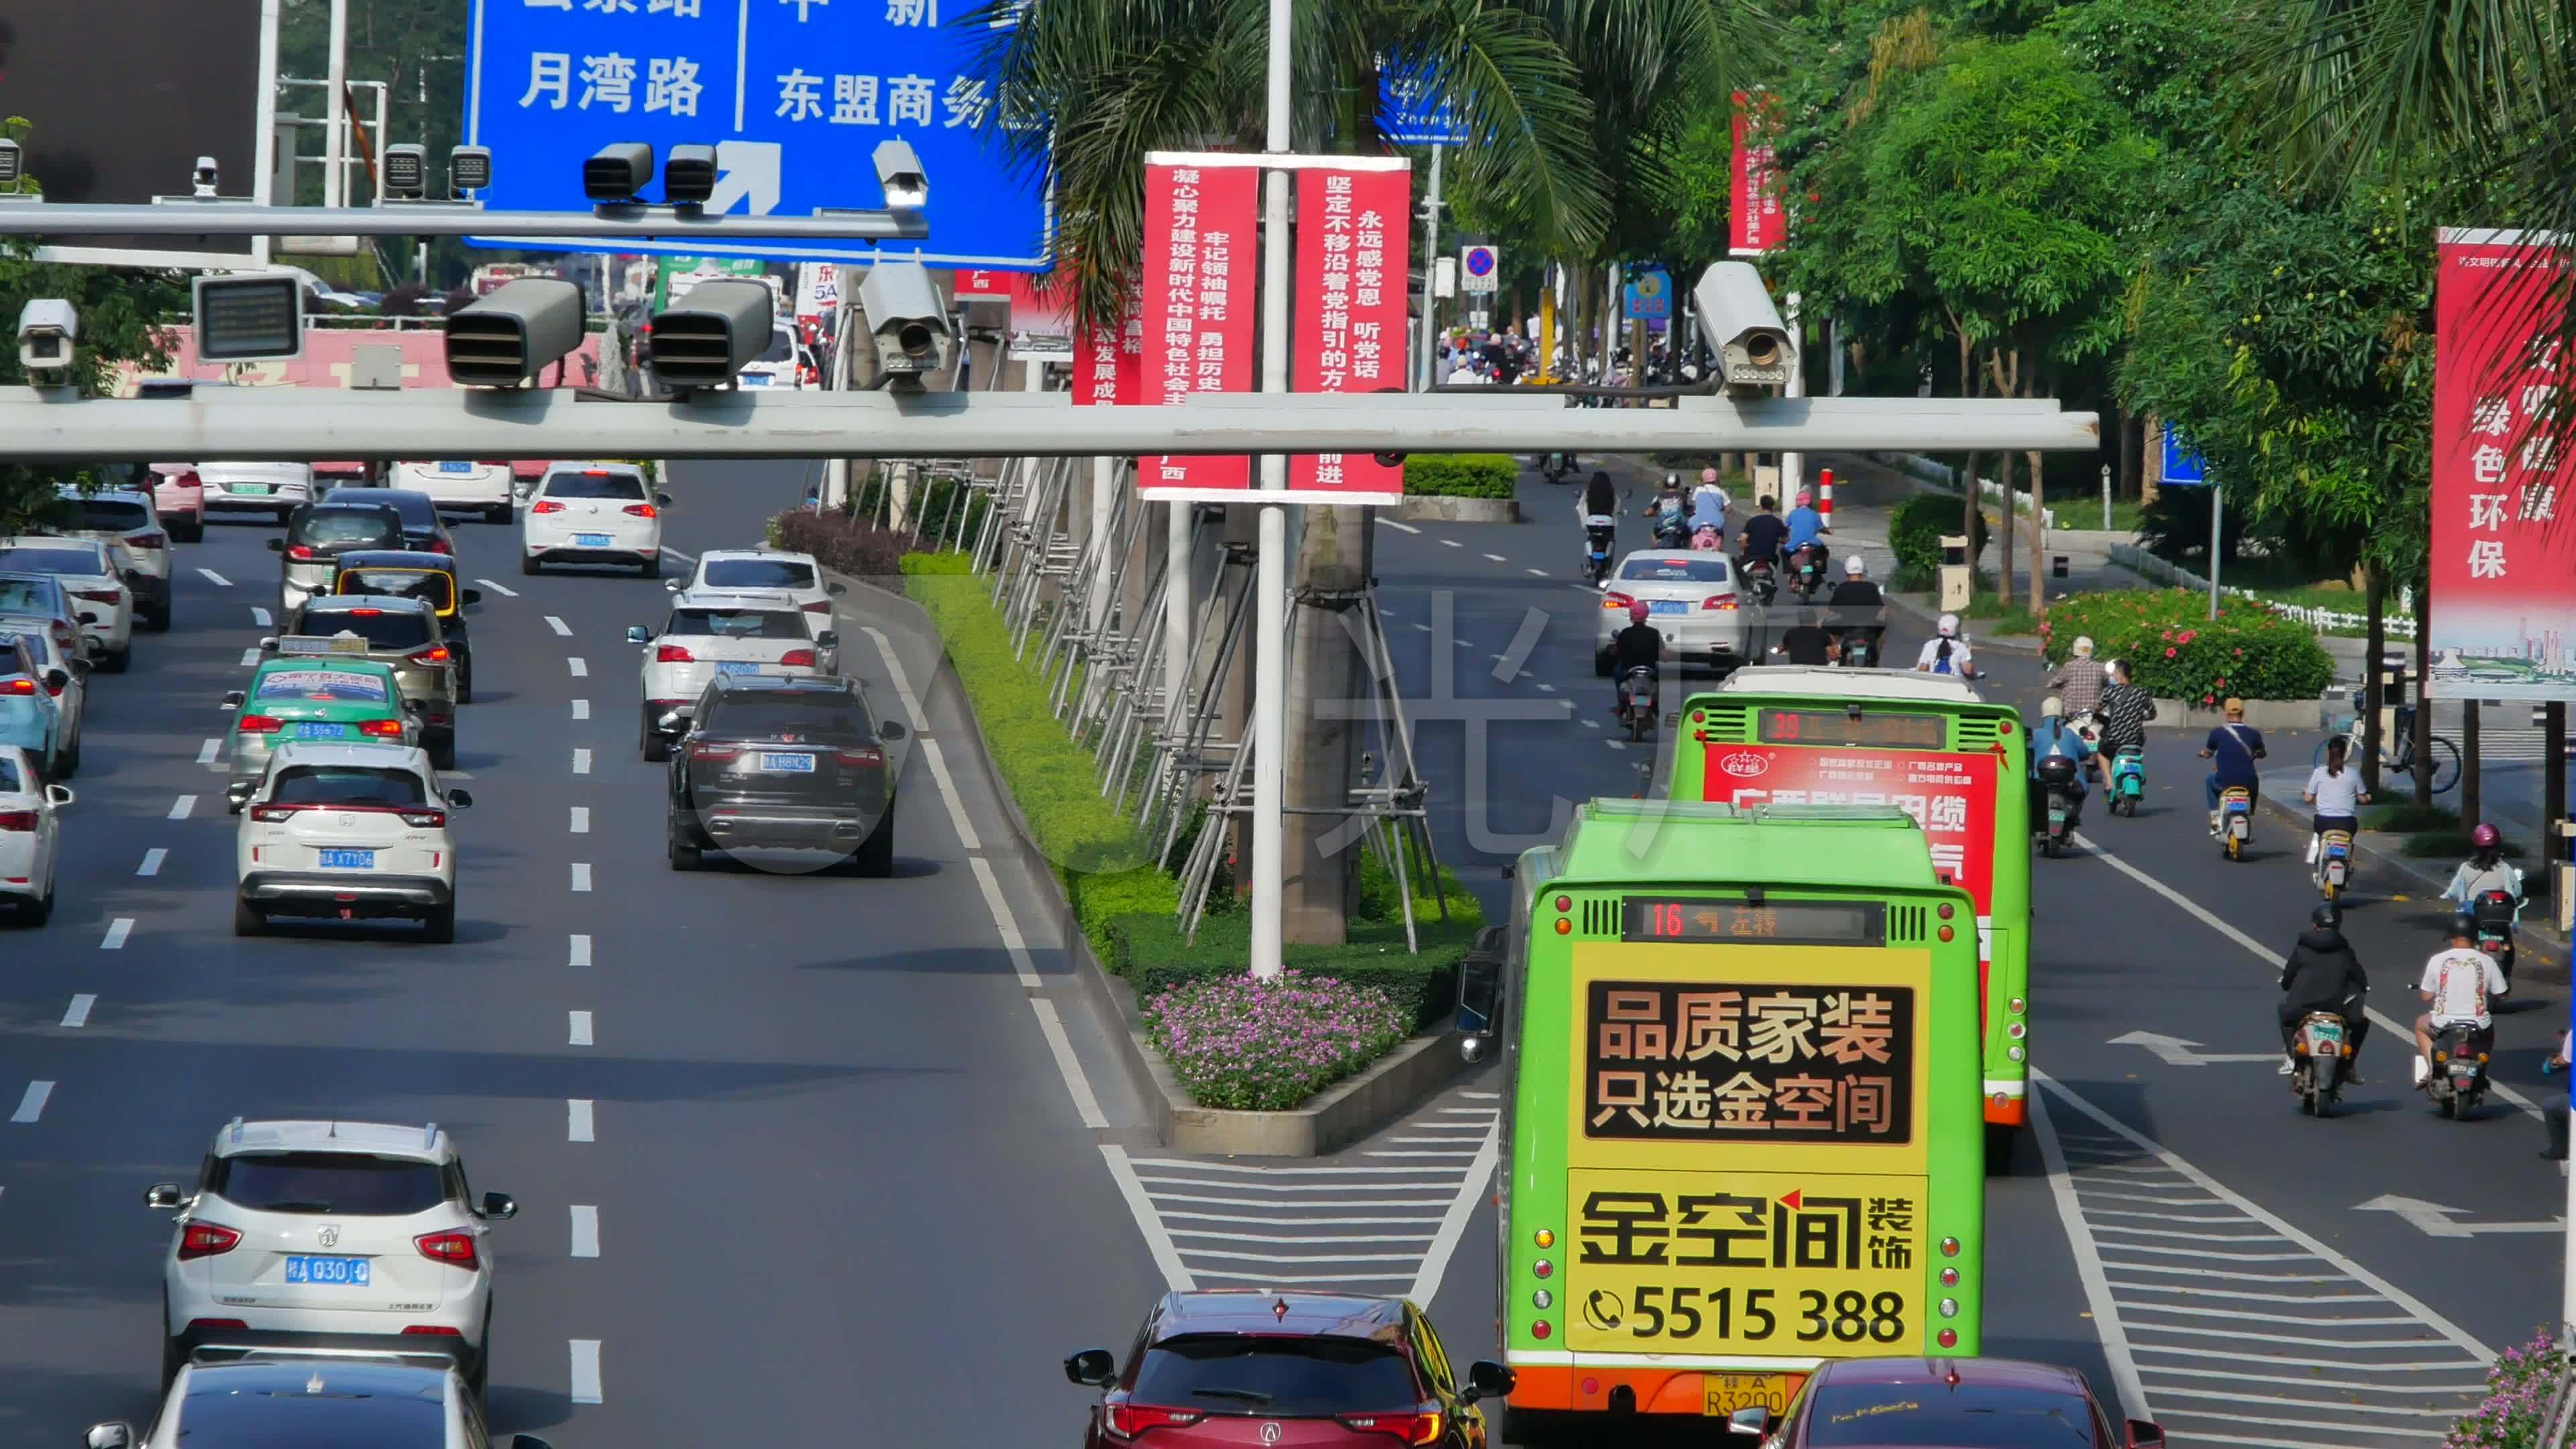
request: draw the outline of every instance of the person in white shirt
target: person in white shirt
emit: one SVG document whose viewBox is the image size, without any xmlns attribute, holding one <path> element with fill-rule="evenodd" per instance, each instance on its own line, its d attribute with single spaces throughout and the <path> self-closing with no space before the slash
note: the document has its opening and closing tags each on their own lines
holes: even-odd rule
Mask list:
<svg viewBox="0 0 2576 1449">
<path fill-rule="evenodd" d="M 2429 958 L 2419 984 L 2419 994 L 2427 1010 L 2416 1019 L 2414 1030 L 2419 1052 L 2414 1068 L 2415 1082 L 2420 1086 L 2428 1075 L 2433 1033 L 2444 1027 L 2465 1024 L 2475 1026 L 2474 1050 L 2492 1051 L 2492 1019 L 2488 1002 L 2507 993 L 2509 985 L 2495 959 L 2474 947 L 2475 924 L 2467 915 L 2455 916 L 2449 931 L 2450 946 Z"/>
<path fill-rule="evenodd" d="M 2359 772 L 2346 765 L 2347 741 L 2341 736 L 2328 741 L 2325 764 L 2314 769 L 2303 794 L 2313 807 L 2312 834 L 2306 861 L 2313 866 L 2320 854 L 2322 834 L 2332 829 L 2358 835 L 2358 806 L 2371 800 L 2363 788 Z"/>
<path fill-rule="evenodd" d="M 1713 524 L 1722 538 L 1726 536 L 1731 500 L 1719 483 L 1719 476 L 1716 468 L 1708 467 L 1701 471 L 1698 484 L 1691 494 L 1691 519 L 1694 527 Z"/>
<path fill-rule="evenodd" d="M 1475 370 L 1472 364 L 1462 355 L 1456 368 L 1446 379 L 1446 386 L 1465 386 L 1486 385 L 1488 380 Z"/>
<path fill-rule="evenodd" d="M 1975 670 L 1967 640 L 1960 633 L 1960 622 L 1955 614 L 1945 613 L 1939 617 L 1936 637 L 1926 642 L 1921 651 L 1915 668 L 1919 672 L 1952 675 L 1962 678 L 1975 678 Z"/>
</svg>

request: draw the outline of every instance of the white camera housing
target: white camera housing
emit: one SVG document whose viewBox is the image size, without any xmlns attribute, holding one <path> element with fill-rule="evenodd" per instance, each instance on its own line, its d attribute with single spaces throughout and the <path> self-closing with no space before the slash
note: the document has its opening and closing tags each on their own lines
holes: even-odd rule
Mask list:
<svg viewBox="0 0 2576 1449">
<path fill-rule="evenodd" d="M 201 155 L 196 160 L 192 173 L 193 194 L 198 197 L 216 197 L 218 193 L 218 167 L 216 159 L 210 155 Z"/>
<path fill-rule="evenodd" d="M 40 298 L 25 302 L 18 321 L 19 362 L 29 374 L 53 374 L 53 381 L 66 381 L 73 365 L 78 335 L 78 316 L 72 304 L 64 299 Z"/>
<path fill-rule="evenodd" d="M 914 379 L 946 368 L 954 340 L 945 305 L 921 262 L 887 260 L 868 266 L 860 290 L 860 303 L 868 321 L 880 371 L 889 377 Z"/>
<path fill-rule="evenodd" d="M 1758 395 L 1761 388 L 1787 385 L 1799 362 L 1795 337 L 1783 321 L 1755 266 L 1743 261 L 1722 261 L 1709 266 L 1695 290 L 1696 316 L 1703 338 L 1717 355 L 1719 376 L 1731 395 Z"/>
</svg>

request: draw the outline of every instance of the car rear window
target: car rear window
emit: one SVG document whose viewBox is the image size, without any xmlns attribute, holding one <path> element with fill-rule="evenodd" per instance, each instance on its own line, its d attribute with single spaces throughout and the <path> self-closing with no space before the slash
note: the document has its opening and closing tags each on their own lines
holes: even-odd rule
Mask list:
<svg viewBox="0 0 2576 1449">
<path fill-rule="evenodd" d="M 214 1157 L 208 1169 L 207 1190 L 236 1205 L 256 1211 L 398 1216 L 423 1212 L 445 1201 L 445 1187 L 437 1163 L 350 1152 L 287 1151 Z"/>
<path fill-rule="evenodd" d="M 436 528 L 438 521 L 435 502 L 426 495 L 412 494 L 397 496 L 385 490 L 361 488 L 336 488 L 323 499 L 324 505 L 337 504 L 393 510 L 406 527 L 424 531 Z"/>
<path fill-rule="evenodd" d="M 812 565 L 794 561 L 766 559 L 717 559 L 704 562 L 701 582 L 704 587 L 738 589 L 765 588 L 810 589 L 815 586 L 815 571 Z"/>
<path fill-rule="evenodd" d="M 309 545 L 392 547 L 402 543 L 401 517 L 388 508 L 379 506 L 351 507 L 316 506 L 299 511 L 289 534 L 292 542 Z"/>
<path fill-rule="evenodd" d="M 97 575 L 106 571 L 97 549 L 30 546 L 0 549 L 0 570 L 79 576 Z"/>
<path fill-rule="evenodd" d="M 770 344 L 758 360 L 771 363 L 789 361 L 793 354 L 793 340 L 791 334 L 783 330 L 773 330 Z"/>
<path fill-rule="evenodd" d="M 427 804 L 427 789 L 421 778 L 408 769 L 338 765 L 297 765 L 279 772 L 270 795 L 271 803 L 325 805 L 411 806 Z"/>
<path fill-rule="evenodd" d="M 390 696 L 384 679 L 373 674 L 332 670 L 279 670 L 262 675 L 253 698 L 266 700 L 291 699 L 347 703 L 386 703 Z"/>
<path fill-rule="evenodd" d="M 823 743 L 868 741 L 874 739 L 874 728 L 864 708 L 851 695 L 836 693 L 770 693 L 743 691 L 720 695 L 703 727 L 713 732 L 744 738 L 770 738 L 786 732 Z"/>
<path fill-rule="evenodd" d="M 2096 1433 L 2083 1397 L 2066 1391 L 1988 1384 L 1829 1384 L 1819 1390 L 1806 1418 L 1805 1442 L 1820 1449 L 1838 1446 L 1885 1446 L 1900 1449 L 2092 1449 Z"/>
<path fill-rule="evenodd" d="M 559 471 L 548 476 L 543 486 L 545 496 L 556 498 L 622 500 L 641 500 L 647 496 L 640 475 L 611 471 Z"/>
<path fill-rule="evenodd" d="M 673 611 L 666 626 L 665 634 L 743 639 L 788 639 L 811 642 L 803 614 L 794 612 L 700 608 L 680 608 Z"/>
<path fill-rule="evenodd" d="M 1172 1338 L 1146 1351 L 1131 1397 L 1135 1403 L 1198 1409 L 1212 1413 L 1296 1416 L 1410 1408 L 1421 1400 L 1408 1361 L 1387 1345 L 1356 1339 L 1206 1335 Z"/>
<path fill-rule="evenodd" d="M 349 610 L 341 609 L 308 611 L 298 627 L 306 637 L 330 637 L 353 632 L 378 649 L 407 649 L 430 642 L 431 621 L 415 607 L 410 609 Z"/>
<path fill-rule="evenodd" d="M 7 756 L 0 756 L 0 793 L 19 793 L 25 789 L 25 782 L 14 761 Z"/>
<path fill-rule="evenodd" d="M 1624 580 L 1705 583 L 1723 583 L 1729 580 L 1728 566 L 1723 558 L 1713 554 L 1695 555 L 1672 555 L 1633 557 L 1624 562 L 1619 577 Z"/>
<path fill-rule="evenodd" d="M 69 526 L 77 529 L 121 532 L 148 527 L 152 522 L 150 510 L 140 502 L 93 498 L 66 500 L 72 520 Z"/>
<path fill-rule="evenodd" d="M 452 610 L 453 579 L 443 571 L 392 569 L 353 569 L 340 572 L 333 592 L 344 594 L 370 594 L 428 600 L 434 609 L 444 612 Z"/>
<path fill-rule="evenodd" d="M 304 1375 L 273 1387 L 245 1391 L 219 1374 L 199 1376 L 178 1413 L 182 1436 L 191 1449 L 339 1449 L 362 1444 L 377 1449 L 440 1449 L 448 1443 L 443 1391 L 438 1381 L 424 1377 L 416 1390 L 387 1392 L 375 1385 L 354 1386 L 333 1380 L 334 1366 L 321 1365 L 323 1389 L 314 1392 Z"/>
<path fill-rule="evenodd" d="M 43 578 L 0 578 L 0 613 L 10 613 L 52 615 L 60 611 L 63 596 L 59 585 L 51 577 Z"/>
</svg>

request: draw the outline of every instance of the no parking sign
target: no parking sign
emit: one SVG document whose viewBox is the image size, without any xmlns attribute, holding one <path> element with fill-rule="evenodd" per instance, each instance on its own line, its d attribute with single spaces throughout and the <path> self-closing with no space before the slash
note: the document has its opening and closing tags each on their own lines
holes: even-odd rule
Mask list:
<svg viewBox="0 0 2576 1449">
<path fill-rule="evenodd" d="M 1461 269 L 1464 278 L 1463 289 L 1468 294 L 1491 294 L 1497 290 L 1499 267 L 1498 249 L 1489 245 L 1469 245 L 1461 249 Z"/>
</svg>

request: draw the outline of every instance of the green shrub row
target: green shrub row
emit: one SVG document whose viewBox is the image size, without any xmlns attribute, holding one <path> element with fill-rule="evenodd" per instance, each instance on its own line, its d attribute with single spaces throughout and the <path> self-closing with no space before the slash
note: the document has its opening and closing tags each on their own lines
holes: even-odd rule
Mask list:
<svg viewBox="0 0 2576 1449">
<path fill-rule="evenodd" d="M 1944 561 L 1941 537 L 1957 535 L 1965 524 L 1964 502 L 1956 496 L 1936 493 L 1913 493 L 1891 512 L 1888 542 L 1897 562 L 1897 579 L 1900 587 L 1928 587 L 1937 580 L 1937 571 Z M 1993 517 L 1984 515 L 1977 547 L 1980 558 L 1993 535 Z"/>
<path fill-rule="evenodd" d="M 1409 456 L 1404 465 L 1404 489 L 1414 495 L 1501 499 L 1514 498 L 1520 466 L 1518 458 L 1497 454 L 1436 454 Z"/>
<path fill-rule="evenodd" d="M 2334 664 L 2309 627 L 2252 600 L 2222 600 L 2217 619 L 2209 619 L 2207 595 L 2191 590 L 2118 590 L 2081 594 L 2053 603 L 2040 631 L 2049 661 L 2062 663 L 2079 635 L 2094 639 L 2097 659 L 2126 661 L 2134 682 L 2155 696 L 2208 706 L 2232 696 L 2250 699 L 2293 700 L 2317 698 L 2334 676 Z"/>
</svg>

